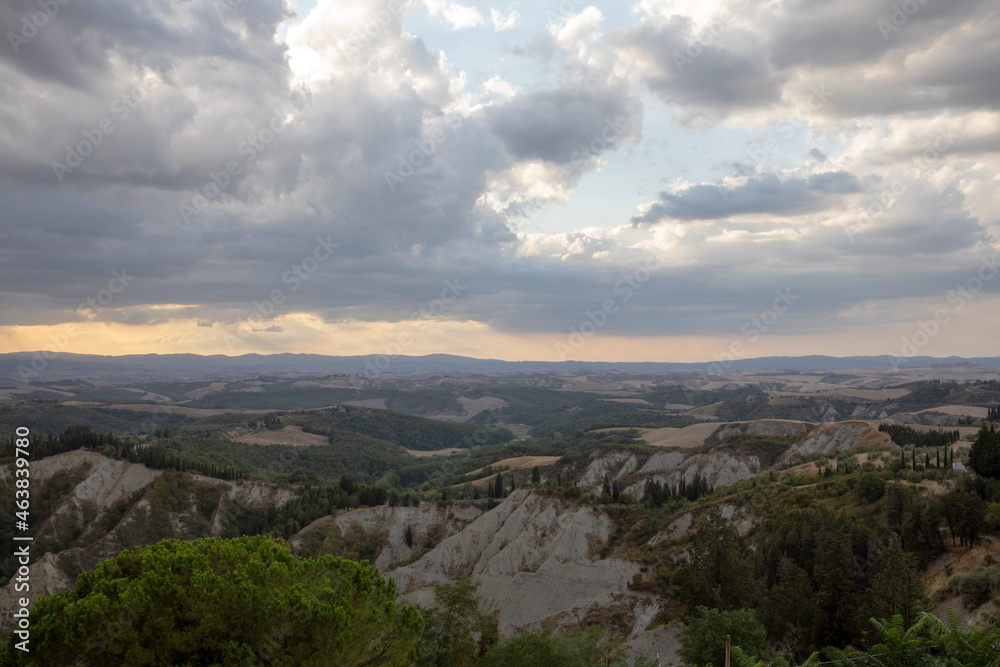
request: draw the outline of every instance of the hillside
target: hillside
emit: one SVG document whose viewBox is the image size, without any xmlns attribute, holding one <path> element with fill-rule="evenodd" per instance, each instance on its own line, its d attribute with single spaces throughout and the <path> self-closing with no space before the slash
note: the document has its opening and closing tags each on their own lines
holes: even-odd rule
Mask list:
<svg viewBox="0 0 1000 667">
<path fill-rule="evenodd" d="M 172 471 L 152 470 L 143 465 L 110 459 L 98 453 L 80 450 L 52 456 L 32 464 L 32 489 L 35 499 L 32 527 L 35 540 L 31 554 L 36 558 L 30 566 L 31 589 L 39 595 L 55 593 L 72 586 L 77 575 L 128 548 L 154 543 L 169 538 L 189 539 L 234 534 L 233 518 L 240 507 L 280 507 L 299 494 L 294 487 L 248 482 L 235 483 Z M 8 627 L 17 597 L 12 582 L 0 588 L 0 624 Z M 13 506 L 11 464 L 0 467 L 3 500 Z M 9 559 L 4 564 L 8 574 L 12 564 Z"/>
<path fill-rule="evenodd" d="M 295 554 L 309 558 L 330 555 L 369 561 L 395 580 L 403 600 L 432 606 L 442 585 L 474 581 L 480 612 L 496 609 L 498 629 L 509 637 L 547 627 L 573 633 L 594 625 L 612 629 L 627 639 L 630 652 L 660 655 L 663 664 L 676 664 L 679 638 L 696 618 L 699 603 L 722 612 L 748 607 L 764 627 L 769 645 L 801 661 L 815 648 L 869 642 L 864 618 L 888 614 L 874 593 L 890 573 L 912 571 L 926 590 L 906 608 L 944 614 L 950 605 L 968 620 L 993 609 L 990 598 L 1000 592 L 1000 569 L 993 560 L 1000 528 L 1000 484 L 965 473 L 981 410 L 994 414 L 1000 383 L 979 381 L 965 385 L 920 380 L 886 388 L 887 378 L 863 373 L 801 373 L 786 371 L 718 379 L 543 374 L 502 378 L 387 378 L 384 387 L 352 388 L 348 377 L 276 378 L 144 383 L 140 386 L 100 386 L 83 381 L 55 381 L 8 392 L 0 407 L 5 423 L 26 423 L 36 434 L 32 472 L 33 587 L 46 595 L 72 587 L 78 575 L 126 549 L 167 539 L 269 534 L 288 540 Z M 734 578 L 708 585 L 714 575 L 698 569 L 705 550 L 717 552 Z M 820 603 L 834 591 L 851 601 L 850 620 L 832 621 Z M 0 502 L 14 503 L 11 458 L 0 466 Z M 786 605 L 790 599 L 816 601 L 789 631 Z M 9 584 L 0 591 L 0 622 L 9 625 L 16 595 Z M 906 560 L 888 567 L 893 540 L 899 541 Z M 78 421 L 83 424 L 49 437 L 43 429 Z M 8 557 L 0 572 L 6 582 L 16 564 Z M 8 537 L 14 529 L 9 514 L 0 528 Z"/>
</svg>

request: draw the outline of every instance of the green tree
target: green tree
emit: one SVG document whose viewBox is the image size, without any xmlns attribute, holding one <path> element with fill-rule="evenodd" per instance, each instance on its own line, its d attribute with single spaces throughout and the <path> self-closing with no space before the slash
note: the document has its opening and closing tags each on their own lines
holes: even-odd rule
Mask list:
<svg viewBox="0 0 1000 667">
<path fill-rule="evenodd" d="M 879 618 L 888 618 L 899 615 L 906 628 L 913 624 L 921 610 L 921 603 L 927 592 L 920 576 L 921 572 L 916 556 L 903 550 L 900 538 L 893 533 L 888 546 L 881 552 L 881 565 L 867 592 L 867 605 L 868 615 Z"/>
<path fill-rule="evenodd" d="M 756 599 L 757 586 L 753 574 L 753 562 L 735 527 L 723 517 L 717 508 L 712 508 L 702 521 L 692 540 L 688 564 L 681 573 L 681 597 L 690 610 L 702 604 L 717 609 L 734 609 L 753 606 Z"/>
<path fill-rule="evenodd" d="M 778 568 L 777 581 L 770 591 L 771 605 L 773 609 L 769 624 L 769 634 L 777 645 L 799 655 L 809 646 L 809 638 L 810 624 L 815 615 L 816 611 L 812 587 L 807 573 L 787 557 L 782 557 Z"/>
<path fill-rule="evenodd" d="M 961 503 L 959 517 L 956 526 L 956 532 L 961 540 L 970 546 L 977 544 L 980 540 L 982 530 L 984 526 L 987 509 L 986 503 L 975 493 L 967 493 Z"/>
<path fill-rule="evenodd" d="M 725 635 L 731 635 L 731 645 L 739 648 L 748 655 L 758 655 L 766 649 L 766 630 L 757 619 L 753 610 L 745 609 L 725 611 L 698 606 L 695 614 L 688 622 L 679 639 L 681 646 L 679 654 L 686 664 L 702 667 L 721 667 L 725 662 Z"/>
<path fill-rule="evenodd" d="M 1000 435 L 993 424 L 984 424 L 980 429 L 970 451 L 969 458 L 970 468 L 984 477 L 996 479 L 1000 479 Z"/>
<path fill-rule="evenodd" d="M 8 641 L 8 655 L 14 655 L 13 664 L 53 667 L 84 664 L 173 665 L 375 665 L 408 664 L 423 625 L 416 607 L 397 604 L 395 582 L 383 579 L 372 565 L 325 556 L 316 560 L 294 557 L 287 544 L 264 536 L 233 539 L 170 540 L 124 552 L 79 576 L 75 590 L 39 599 L 32 613 L 31 653 L 13 650 L 14 638 Z"/>
<path fill-rule="evenodd" d="M 856 627 L 855 615 L 857 607 L 855 583 L 855 568 L 847 536 L 842 530 L 833 529 L 826 539 L 818 546 L 814 569 L 814 578 L 817 589 L 816 601 L 817 611 L 814 626 L 817 646 L 845 646 L 853 638 Z"/>
<path fill-rule="evenodd" d="M 498 639 L 496 611 L 486 614 L 479 612 L 479 599 L 476 593 L 478 584 L 466 577 L 450 584 L 436 583 L 434 587 L 435 607 L 420 610 L 424 620 L 424 632 L 418 647 L 418 664 L 441 667 L 472 664 Z"/>
<path fill-rule="evenodd" d="M 538 466 L 534 466 L 532 469 L 532 474 L 531 481 L 533 484 L 537 484 L 541 483 L 540 470 Z"/>
<path fill-rule="evenodd" d="M 860 499 L 867 503 L 874 503 L 881 499 L 885 493 L 885 483 L 876 473 L 869 471 L 862 474 L 857 483 L 855 489 Z"/>
</svg>

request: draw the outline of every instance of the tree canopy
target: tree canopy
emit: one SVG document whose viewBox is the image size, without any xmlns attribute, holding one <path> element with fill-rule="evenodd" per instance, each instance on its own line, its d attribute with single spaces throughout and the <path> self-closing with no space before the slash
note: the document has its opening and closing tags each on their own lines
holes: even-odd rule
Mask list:
<svg viewBox="0 0 1000 667">
<path fill-rule="evenodd" d="M 314 560 L 294 557 L 286 543 L 266 537 L 247 537 L 235 539 L 170 540 L 123 552 L 79 577 L 75 590 L 39 599 L 32 613 L 30 653 L 14 649 L 14 635 L 7 642 L 5 664 L 53 667 L 82 664 L 175 665 L 409 665 L 424 625 L 416 608 L 397 604 L 395 582 L 383 579 L 372 565 L 327 556 Z"/>
<path fill-rule="evenodd" d="M 984 424 L 978 433 L 969 455 L 969 462 L 972 469 L 984 477 L 1000 479 L 1000 434 L 992 424 L 988 425 Z"/>
</svg>

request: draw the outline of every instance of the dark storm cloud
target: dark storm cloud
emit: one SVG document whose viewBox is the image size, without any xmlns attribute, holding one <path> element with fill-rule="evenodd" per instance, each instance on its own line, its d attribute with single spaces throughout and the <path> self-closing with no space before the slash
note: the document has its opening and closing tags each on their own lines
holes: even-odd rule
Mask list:
<svg viewBox="0 0 1000 667">
<path fill-rule="evenodd" d="M 638 63 L 637 76 L 655 93 L 665 101 L 683 108 L 691 107 L 722 115 L 736 109 L 768 105 L 779 100 L 784 76 L 773 70 L 762 51 L 737 51 L 734 47 L 754 38 L 741 29 L 723 25 L 718 37 L 707 31 L 695 33 L 689 18 L 674 16 L 665 21 L 646 21 L 610 40 L 609 47 Z"/>
<path fill-rule="evenodd" d="M 889 3 L 875 3 L 859 0 L 832 3 L 821 0 L 791 0 L 779 4 L 780 9 L 769 15 L 765 21 L 770 57 L 776 67 L 783 69 L 803 66 L 834 67 L 877 60 L 887 52 L 898 49 L 924 49 L 943 33 L 961 23 L 981 16 L 996 6 L 988 0 L 957 0 L 950 2 L 935 2 L 927 0 L 912 0 Z"/>
<path fill-rule="evenodd" d="M 833 202 L 828 195 L 859 192 L 861 187 L 855 176 L 845 172 L 825 172 L 805 178 L 788 178 L 782 182 L 774 173 L 748 179 L 745 184 L 726 189 L 720 185 L 698 184 L 671 192 L 662 192 L 659 200 L 644 213 L 631 219 L 633 224 L 654 223 L 668 217 L 683 220 L 701 220 L 727 218 L 735 215 L 764 213 L 777 216 L 788 216 L 823 210 Z"/>
<path fill-rule="evenodd" d="M 136 67 L 147 67 L 168 75 L 177 59 L 203 56 L 242 60 L 260 65 L 280 59 L 283 48 L 271 39 L 278 24 L 291 15 L 283 2 L 164 2 L 138 3 L 127 0 L 58 3 L 59 11 L 46 21 L 35 19 L 41 8 L 36 0 L 11 0 L 0 5 L 0 22 L 9 43 L 0 50 L 0 61 L 37 79 L 79 88 L 93 87 L 112 72 L 112 58 L 123 57 Z M 37 28 L 37 33 L 25 25 L 24 18 Z M 9 37 L 10 32 L 18 37 L 31 36 L 23 41 Z M 246 30 L 248 38 L 243 38 L 237 30 Z"/>
<path fill-rule="evenodd" d="M 516 159 L 539 159 L 562 164 L 618 147 L 624 139 L 638 128 L 637 103 L 623 86 L 608 87 L 582 80 L 578 85 L 539 91 L 518 96 L 506 104 L 491 109 L 487 116 L 489 129 L 500 139 L 508 153 Z"/>
</svg>

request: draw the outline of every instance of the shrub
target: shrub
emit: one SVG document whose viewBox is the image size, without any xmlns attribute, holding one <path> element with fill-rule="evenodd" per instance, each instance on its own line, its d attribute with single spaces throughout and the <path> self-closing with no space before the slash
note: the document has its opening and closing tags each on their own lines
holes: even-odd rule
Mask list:
<svg viewBox="0 0 1000 667">
<path fill-rule="evenodd" d="M 871 504 L 876 502 L 884 496 L 885 492 L 885 483 L 875 472 L 864 472 L 858 481 L 855 490 L 862 501 Z"/>
<path fill-rule="evenodd" d="M 985 567 L 979 566 L 969 573 L 952 577 L 948 585 L 960 594 L 967 609 L 972 610 L 988 602 L 995 596 L 1000 595 L 1000 566 L 993 565 Z"/>
</svg>

